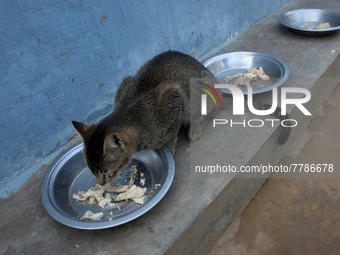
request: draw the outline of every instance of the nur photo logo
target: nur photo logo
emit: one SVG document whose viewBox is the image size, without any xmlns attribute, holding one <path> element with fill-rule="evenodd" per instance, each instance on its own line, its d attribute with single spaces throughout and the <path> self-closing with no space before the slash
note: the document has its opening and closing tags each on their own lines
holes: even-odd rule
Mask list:
<svg viewBox="0 0 340 255">
<path fill-rule="evenodd" d="M 251 87 L 247 87 L 247 105 L 250 112 L 258 116 L 265 116 L 270 115 L 280 109 L 280 116 L 287 116 L 287 105 L 294 105 L 306 116 L 311 116 L 311 114 L 303 104 L 309 102 L 311 98 L 311 94 L 310 91 L 304 88 L 292 87 L 281 87 L 280 103 L 281 102 L 280 108 L 278 108 L 278 88 L 272 88 L 272 104 L 266 109 L 257 109 L 254 107 L 253 92 Z M 220 101 L 222 107 L 222 102 L 220 97 L 215 89 L 227 89 L 231 92 L 233 103 L 233 115 L 245 115 L 245 96 L 241 89 L 235 85 L 225 84 L 215 84 L 214 88 L 202 82 L 197 82 L 213 91 Z M 241 122 L 236 122 L 232 120 L 222 119 L 213 119 L 213 127 L 219 124 L 225 124 L 230 123 L 230 127 L 238 125 L 253 127 L 262 127 L 265 122 L 271 122 L 274 128 L 274 121 L 279 121 L 283 127 L 294 127 L 298 124 L 296 120 L 287 118 L 282 120 L 278 119 L 267 119 L 264 121 L 261 119 L 256 119 L 244 120 Z M 216 106 L 217 104 L 215 98 L 208 89 L 199 88 L 207 93 L 201 95 L 201 115 L 207 115 L 207 94 L 211 97 Z M 290 94 L 298 95 L 302 93 L 302 97 L 296 98 L 288 98 Z"/>
<path fill-rule="evenodd" d="M 215 98 L 210 91 L 206 89 L 201 87 L 196 87 L 201 90 L 205 92 L 208 93 L 206 94 L 202 94 L 201 97 L 201 113 L 202 115 L 206 115 L 207 113 L 207 95 L 208 94 L 210 97 L 211 97 L 215 104 L 216 107 L 217 105 Z M 196 82 L 199 84 L 204 86 L 212 91 L 217 97 L 219 101 L 221 106 L 223 105 L 222 102 L 222 101 L 216 90 L 211 86 L 202 82 Z"/>
</svg>

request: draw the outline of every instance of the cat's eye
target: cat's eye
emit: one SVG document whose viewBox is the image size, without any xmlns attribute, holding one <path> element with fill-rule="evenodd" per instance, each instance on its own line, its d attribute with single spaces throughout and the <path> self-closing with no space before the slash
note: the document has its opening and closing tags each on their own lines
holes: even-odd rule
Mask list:
<svg viewBox="0 0 340 255">
<path fill-rule="evenodd" d="M 106 175 L 109 177 L 115 176 L 113 175 L 116 173 L 113 172 L 111 172 Z"/>
</svg>

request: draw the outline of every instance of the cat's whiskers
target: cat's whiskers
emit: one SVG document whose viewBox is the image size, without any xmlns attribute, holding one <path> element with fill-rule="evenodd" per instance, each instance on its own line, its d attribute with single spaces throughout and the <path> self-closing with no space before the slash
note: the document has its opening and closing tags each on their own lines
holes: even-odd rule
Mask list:
<svg viewBox="0 0 340 255">
<path fill-rule="evenodd" d="M 117 177 L 114 181 L 114 183 L 121 184 L 125 184 L 129 182 L 131 177 L 131 172 L 129 168 L 123 168 L 119 173 Z"/>
</svg>

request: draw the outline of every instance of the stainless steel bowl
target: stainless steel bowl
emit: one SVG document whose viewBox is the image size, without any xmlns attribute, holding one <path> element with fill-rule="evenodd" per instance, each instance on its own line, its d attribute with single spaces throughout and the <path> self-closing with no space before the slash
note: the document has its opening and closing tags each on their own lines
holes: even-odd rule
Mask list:
<svg viewBox="0 0 340 255">
<path fill-rule="evenodd" d="M 260 81 L 261 87 L 257 86 L 257 84 L 252 84 L 253 94 L 263 93 L 272 90 L 273 87 L 278 87 L 284 83 L 288 79 L 289 75 L 289 69 L 287 65 L 281 60 L 271 55 L 265 53 L 241 51 L 242 52 L 235 52 L 227 53 L 215 56 L 207 60 L 203 64 L 217 79 L 221 84 L 225 84 L 224 77 L 235 75 L 241 73 L 247 73 L 247 70 L 255 67 L 258 68 L 262 67 L 264 71 L 270 78 L 270 80 L 265 82 Z M 222 93 L 231 94 L 231 92 L 227 89 L 222 89 Z M 247 87 L 242 87 L 243 94 L 247 94 Z"/>
<path fill-rule="evenodd" d="M 280 15 L 278 19 L 281 24 L 289 28 L 293 32 L 301 35 L 310 36 L 323 36 L 331 34 L 340 29 L 340 13 L 333 11 L 321 9 L 299 9 L 297 10 L 289 11 Z M 310 26 L 316 26 L 321 23 L 325 23 L 329 21 L 331 28 L 320 29 L 304 28 L 300 27 L 306 23 Z"/>
<path fill-rule="evenodd" d="M 50 166 L 44 176 L 41 186 L 41 199 L 44 206 L 48 213 L 56 220 L 68 226 L 80 229 L 103 229 L 123 224 L 137 218 L 147 212 L 161 200 L 168 190 L 173 180 L 175 169 L 173 157 L 168 149 L 164 146 L 157 150 L 153 151 L 144 151 L 136 153 L 133 157 L 132 161 L 122 171 L 127 170 L 133 165 L 137 165 L 137 177 L 135 181 L 136 186 L 140 186 L 139 181 L 140 172 L 144 174 L 145 184 L 143 187 L 147 187 L 147 191 L 143 206 L 139 205 L 132 201 L 125 201 L 119 202 L 120 211 L 117 207 L 111 206 L 107 206 L 103 209 L 96 205 L 91 205 L 81 202 L 77 202 L 72 197 L 72 193 L 78 193 L 79 190 L 86 191 L 92 186 L 96 185 L 96 180 L 91 172 L 86 166 L 84 162 L 83 149 L 83 143 L 78 143 L 61 154 Z M 94 221 L 90 220 L 82 221 L 79 216 L 82 216 L 88 209 L 96 213 L 103 212 L 104 216 L 100 221 Z M 130 174 L 125 174 L 118 177 L 113 184 L 125 184 L 130 178 Z M 111 211 L 114 218 L 109 221 Z M 155 184 L 161 184 L 157 188 Z"/>
</svg>

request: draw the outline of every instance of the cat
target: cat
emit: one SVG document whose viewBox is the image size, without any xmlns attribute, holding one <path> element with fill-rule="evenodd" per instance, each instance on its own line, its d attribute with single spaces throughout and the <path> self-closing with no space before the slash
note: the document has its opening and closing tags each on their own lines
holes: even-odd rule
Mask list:
<svg viewBox="0 0 340 255">
<path fill-rule="evenodd" d="M 190 78 L 196 78 L 212 85 L 217 83 L 213 74 L 208 70 L 196 59 L 188 55 L 174 51 L 167 51 L 156 56 L 144 64 L 137 72 L 135 76 L 128 76 L 123 79 L 115 95 L 115 106 L 113 112 L 96 124 L 90 125 L 74 121 L 73 125 L 84 141 L 84 158 L 88 167 L 96 177 L 98 184 L 103 185 L 111 182 L 115 179 L 122 168 L 128 164 L 134 153 L 143 150 L 151 150 L 166 145 L 174 156 L 175 154 L 177 135 L 181 126 L 188 128 L 188 139 L 192 141 L 199 139 L 205 126 L 209 120 L 218 110 L 212 103 L 207 103 L 207 115 L 201 115 L 201 93 L 199 89 L 195 88 L 190 91 Z M 190 95 L 192 100 L 198 104 L 190 104 Z"/>
<path fill-rule="evenodd" d="M 212 86 L 218 83 L 213 74 L 208 70 L 196 59 L 188 55 L 174 51 L 167 51 L 156 56 L 144 64 L 137 72 L 135 76 L 128 76 L 123 79 L 115 95 L 115 107 L 113 112 L 97 123 L 89 125 L 72 120 L 73 125 L 84 141 L 84 158 L 88 167 L 96 177 L 98 184 L 104 185 L 113 181 L 118 175 L 121 169 L 129 163 L 133 154 L 139 151 L 157 149 L 163 145 L 167 146 L 173 155 L 175 155 L 177 135 L 181 126 L 188 128 L 188 139 L 195 142 L 201 135 L 204 128 L 212 117 L 218 112 L 219 108 L 214 105 L 210 99 L 207 103 L 207 115 L 201 115 L 201 97 L 202 91 L 190 85 L 196 81 Z M 290 128 L 283 127 L 278 142 L 282 145 L 288 140 Z M 260 110 L 270 109 L 270 105 L 259 102 L 253 102 Z M 274 112 L 274 116 L 283 119 L 289 119 L 288 115 L 282 116 L 279 108 Z M 223 98 L 222 92 L 218 89 L 219 96 Z M 228 104 L 228 99 L 224 99 Z"/>
</svg>

